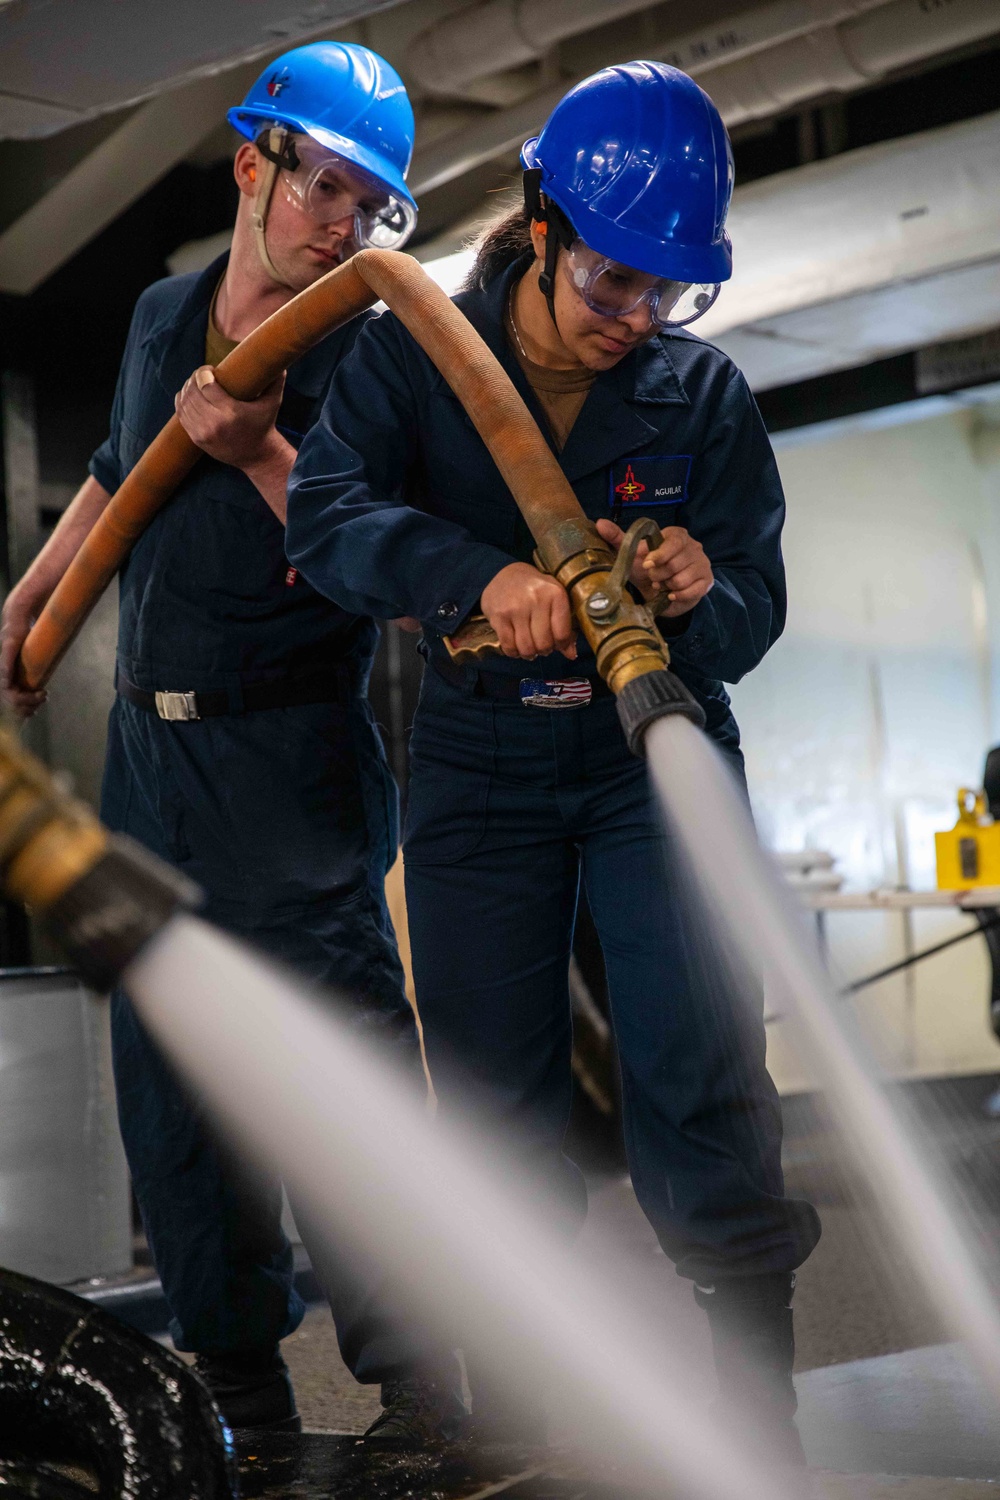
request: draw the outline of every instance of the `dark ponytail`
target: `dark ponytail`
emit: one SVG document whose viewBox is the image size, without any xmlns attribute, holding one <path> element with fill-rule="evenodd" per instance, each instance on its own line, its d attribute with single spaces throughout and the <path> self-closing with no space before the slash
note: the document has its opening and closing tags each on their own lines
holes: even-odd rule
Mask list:
<svg viewBox="0 0 1000 1500">
<path fill-rule="evenodd" d="M 482 290 L 502 272 L 526 254 L 533 254 L 530 230 L 530 219 L 525 207 L 521 205 L 514 209 L 508 210 L 500 217 L 485 227 L 475 244 L 475 260 L 464 285 L 465 290 Z"/>
</svg>

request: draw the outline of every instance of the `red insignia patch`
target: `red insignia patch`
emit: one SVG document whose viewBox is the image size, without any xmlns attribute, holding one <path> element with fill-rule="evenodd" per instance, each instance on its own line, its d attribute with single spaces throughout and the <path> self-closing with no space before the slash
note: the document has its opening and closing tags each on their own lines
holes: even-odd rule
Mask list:
<svg viewBox="0 0 1000 1500">
<path fill-rule="evenodd" d="M 289 567 L 286 572 L 285 577 L 285 586 L 290 587 L 295 585 L 299 573 L 295 567 Z"/>
<path fill-rule="evenodd" d="M 636 479 L 631 463 L 627 465 L 625 480 L 615 486 L 615 493 L 621 497 L 621 501 L 626 504 L 635 503 L 639 496 L 645 492 L 646 486 Z"/>
</svg>

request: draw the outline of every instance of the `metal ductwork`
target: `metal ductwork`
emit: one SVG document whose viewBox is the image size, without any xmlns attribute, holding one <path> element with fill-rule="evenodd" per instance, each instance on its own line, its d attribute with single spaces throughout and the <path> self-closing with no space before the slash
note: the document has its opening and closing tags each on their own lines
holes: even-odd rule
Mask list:
<svg viewBox="0 0 1000 1500">
<path fill-rule="evenodd" d="M 404 61 L 408 74 L 422 89 L 445 95 L 499 70 L 516 67 L 540 58 L 554 44 L 598 26 L 648 8 L 649 0 L 488 0 L 438 21 L 415 38 Z M 831 25 L 884 4 L 886 0 L 775 0 L 675 37 L 663 59 L 694 75 L 723 60 L 738 58 L 821 27 Z"/>
<path fill-rule="evenodd" d="M 733 126 L 783 111 L 798 103 L 830 93 L 847 93 L 931 56 L 968 45 L 1000 31 L 1000 7 L 995 0 L 953 0 L 946 4 L 931 4 L 926 0 L 894 0 L 871 13 L 808 33 L 735 62 L 704 71 L 698 79 L 719 108 L 728 126 Z"/>
<path fill-rule="evenodd" d="M 800 34 L 804 13 L 828 15 L 835 8 L 793 1 L 789 7 L 772 5 L 733 18 L 733 48 L 742 48 L 742 59 L 718 64 L 719 48 L 712 53 L 711 66 L 701 66 L 695 54 L 702 42 L 697 32 L 650 49 L 649 54 L 684 66 L 715 100 L 728 126 L 771 115 L 808 100 L 860 88 L 888 73 L 1000 33 L 1000 4 L 995 0 L 952 0 L 946 4 L 930 4 L 928 0 L 892 0 L 860 15 L 861 4 L 852 6 L 853 18 Z M 410 180 L 417 193 L 429 191 L 516 147 L 538 128 L 568 86 L 564 81 L 416 154 Z M 775 45 L 764 39 L 777 33 L 779 14 L 793 15 L 800 33 Z M 712 27 L 712 35 L 730 30 L 728 21 Z M 498 64 L 483 48 L 490 71 Z"/>
<path fill-rule="evenodd" d="M 492 73 L 529 63 L 541 57 L 552 46 L 570 36 L 646 9 L 650 0 L 488 0 L 440 21 L 417 36 L 408 49 L 405 64 L 408 76 L 426 92 L 451 95 L 467 84 Z"/>
</svg>

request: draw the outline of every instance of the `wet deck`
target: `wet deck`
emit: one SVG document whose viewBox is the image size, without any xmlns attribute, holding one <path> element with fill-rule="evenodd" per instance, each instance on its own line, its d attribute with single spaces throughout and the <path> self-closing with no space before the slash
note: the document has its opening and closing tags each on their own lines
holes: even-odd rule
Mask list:
<svg viewBox="0 0 1000 1500">
<path fill-rule="evenodd" d="M 245 1453 L 240 1460 L 240 1483 L 243 1500 L 414 1500 L 483 1500 L 502 1495 L 512 1500 L 618 1500 L 635 1493 L 611 1476 L 594 1476 L 557 1453 L 509 1449 L 473 1450 L 457 1445 L 437 1455 L 380 1455 L 366 1452 L 353 1435 L 309 1434 L 274 1439 Z M 814 1500 L 996 1500 L 998 1486 L 994 1481 L 884 1474 L 849 1474 L 812 1470 L 806 1493 Z M 667 1500 L 661 1491 L 656 1500 Z"/>
</svg>

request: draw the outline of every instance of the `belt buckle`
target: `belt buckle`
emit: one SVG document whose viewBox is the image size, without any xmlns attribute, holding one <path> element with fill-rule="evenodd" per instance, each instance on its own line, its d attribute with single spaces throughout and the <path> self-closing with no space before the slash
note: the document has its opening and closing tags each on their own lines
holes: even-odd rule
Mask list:
<svg viewBox="0 0 1000 1500">
<path fill-rule="evenodd" d="M 567 709 L 583 707 L 590 703 L 592 698 L 592 684 L 587 678 L 570 678 L 550 680 L 524 678 L 519 685 L 522 706 L 547 709 Z"/>
<path fill-rule="evenodd" d="M 156 691 L 154 695 L 157 714 L 164 720 L 185 722 L 199 720 L 200 716 L 197 705 L 197 696 L 194 691 L 182 692 Z"/>
</svg>

